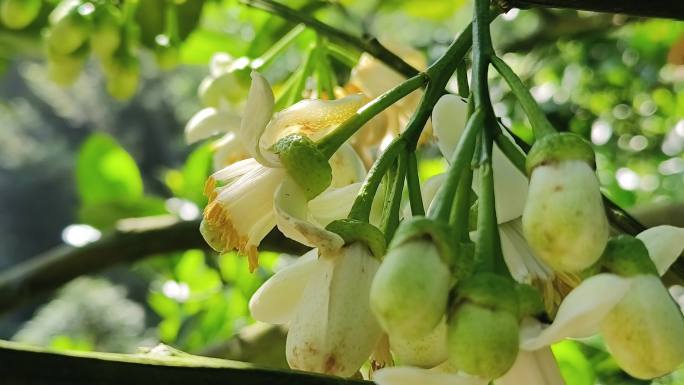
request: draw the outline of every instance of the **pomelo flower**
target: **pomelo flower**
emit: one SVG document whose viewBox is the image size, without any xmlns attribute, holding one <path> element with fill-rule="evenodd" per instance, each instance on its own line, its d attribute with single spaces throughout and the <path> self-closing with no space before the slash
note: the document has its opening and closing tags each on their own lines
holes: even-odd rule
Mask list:
<svg viewBox="0 0 684 385">
<path fill-rule="evenodd" d="M 242 106 L 239 104 L 245 92 L 236 75 L 236 71 L 242 70 L 249 65 L 249 60 L 245 58 L 234 59 L 226 53 L 217 53 L 212 58 L 209 65 L 210 73 L 201 83 L 199 87 L 199 96 L 204 108 L 194 114 L 185 126 L 185 137 L 188 144 L 221 134 L 224 135 L 211 145 L 214 151 L 214 169 L 218 170 L 238 161 L 249 157 L 249 153 L 236 135 L 240 128 Z"/>
<path fill-rule="evenodd" d="M 355 113 L 361 105 L 361 97 L 355 95 L 333 101 L 303 100 L 291 107 L 273 115 L 274 98 L 269 83 L 258 72 L 252 72 L 253 79 L 240 128 L 236 134 L 251 157 L 227 166 L 210 176 L 205 187 L 205 193 L 209 199 L 200 230 L 208 244 L 216 250 L 222 252 L 235 249 L 249 257 L 251 271 L 257 267 L 257 247 L 266 234 L 278 223 L 285 235 L 299 241 L 303 237 L 326 237 L 341 242 L 339 237 L 322 229 L 319 223 L 308 222 L 315 213 L 309 213 L 308 199 L 300 187 L 291 178 L 272 147 L 278 140 L 290 134 L 298 133 L 315 138 L 333 128 Z M 345 146 L 331 158 L 332 178 L 331 187 L 323 194 L 332 193 L 338 188 L 345 188 L 346 196 L 352 197 L 358 187 L 348 186 L 363 179 L 365 170 L 360 160 L 353 150 Z"/>
<path fill-rule="evenodd" d="M 292 265 L 278 272 L 261 286 L 250 300 L 250 312 L 255 319 L 272 324 L 289 324 L 286 347 L 287 360 L 291 368 L 348 377 L 354 375 L 369 357 L 383 334 L 370 310 L 368 297 L 372 280 L 380 262 L 372 256 L 366 245 L 355 242 L 335 250 L 319 253 L 318 249 L 311 250 Z"/>
</svg>

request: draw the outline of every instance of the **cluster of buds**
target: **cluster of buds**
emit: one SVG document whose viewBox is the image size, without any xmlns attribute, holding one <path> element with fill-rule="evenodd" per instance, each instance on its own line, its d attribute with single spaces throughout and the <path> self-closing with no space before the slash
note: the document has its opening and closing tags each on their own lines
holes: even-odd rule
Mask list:
<svg viewBox="0 0 684 385">
<path fill-rule="evenodd" d="M 221 55 L 213 59 L 211 75 L 201 83 L 200 95 L 205 106 L 185 127 L 189 142 L 220 134 L 225 135 L 215 146 L 215 173 L 208 179 L 205 191 L 208 201 L 200 230 L 210 246 L 220 252 L 236 250 L 249 258 L 251 270 L 258 268 L 258 243 L 275 227 L 288 238 L 314 248 L 265 282 L 250 300 L 250 313 L 259 321 L 289 326 L 285 353 L 291 368 L 346 377 L 355 376 L 370 358 L 376 383 L 387 385 L 424 383 L 447 384 L 564 384 L 549 346 L 566 338 L 579 338 L 601 333 L 620 367 L 637 378 L 654 378 L 674 370 L 684 359 L 684 319 L 659 278 L 684 248 L 684 229 L 658 226 L 635 237 L 610 237 L 591 146 L 575 133 L 550 133 L 537 139 L 526 160 L 526 174 L 517 169 L 498 145 L 492 145 L 491 168 L 473 171 L 483 176 L 494 170 L 490 185 L 473 184 L 473 196 L 493 190 L 496 201 L 490 200 L 491 221 L 470 234 L 479 244 L 466 240 L 469 229 L 459 229 L 433 213 L 413 217 L 406 209 L 397 230 L 384 234 L 379 229 L 392 227 L 367 212 L 365 220 L 358 220 L 357 199 L 383 195 L 371 190 L 358 146 L 341 145 L 332 156 L 320 145 L 339 127 L 362 114 L 365 95 L 351 94 L 337 100 L 305 99 L 278 112 L 269 81 L 254 70 L 246 104 L 239 104 L 241 77 L 250 66 L 249 61 Z M 466 125 L 467 106 L 458 96 L 445 94 L 434 106 L 431 123 L 444 157 L 451 159 Z M 448 177 L 440 176 L 422 189 L 425 206 Z M 501 247 L 482 247 L 482 234 L 497 235 Z M 367 58 L 352 73 L 352 81 L 358 82 L 370 64 Z M 496 268 L 477 259 L 495 259 Z M 369 93 L 367 84 L 355 85 L 356 89 Z M 379 123 L 372 120 L 360 132 Z M 457 186 L 471 193 L 470 186 Z M 466 227 L 473 221 L 459 221 Z"/>
</svg>

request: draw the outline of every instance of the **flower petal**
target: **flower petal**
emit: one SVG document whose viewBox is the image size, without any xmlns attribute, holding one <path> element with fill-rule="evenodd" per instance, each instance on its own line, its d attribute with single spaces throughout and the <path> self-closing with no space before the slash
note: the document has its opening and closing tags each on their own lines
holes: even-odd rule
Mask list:
<svg viewBox="0 0 684 385">
<path fill-rule="evenodd" d="M 252 82 L 245 107 L 244 116 L 241 123 L 239 134 L 240 138 L 250 155 L 262 164 L 273 167 L 278 166 L 278 164 L 268 160 L 263 156 L 259 145 L 259 141 L 273 114 L 274 102 L 274 96 L 269 83 L 262 75 L 255 71 L 251 73 Z"/>
<path fill-rule="evenodd" d="M 311 216 L 319 223 L 324 226 L 335 220 L 347 217 L 362 183 L 362 181 L 339 188 L 330 188 L 311 200 L 308 204 Z"/>
<path fill-rule="evenodd" d="M 185 138 L 187 143 L 191 144 L 203 139 L 219 134 L 233 131 L 240 127 L 240 117 L 235 113 L 225 110 L 219 110 L 215 108 L 209 107 L 201 110 L 194 114 L 185 126 Z"/>
<path fill-rule="evenodd" d="M 463 374 L 447 373 L 438 371 L 406 366 L 400 366 L 396 367 L 384 368 L 375 373 L 374 382 L 379 385 L 478 385 L 486 385 L 489 381 L 476 377 L 468 376 Z"/>
<path fill-rule="evenodd" d="M 531 322 L 528 318 L 521 328 L 521 350 L 537 350 L 566 338 L 581 338 L 590 336 L 598 332 L 601 321 L 605 316 L 625 295 L 632 285 L 632 279 L 620 277 L 613 274 L 603 273 L 588 278 L 572 291 L 563 301 L 552 324 L 543 329 L 537 321 Z"/>
<path fill-rule="evenodd" d="M 520 351 L 516 360 L 512 368 L 503 376 L 495 381 L 495 385 L 566 385 L 562 377 L 557 363 L 550 348 L 544 348 L 536 351 Z"/>
<path fill-rule="evenodd" d="M 331 187 L 341 187 L 358 182 L 363 181 L 366 175 L 366 168 L 358 154 L 351 145 L 345 143 L 340 148 L 330 159 L 329 163 L 332 169 L 332 176 Z"/>
<path fill-rule="evenodd" d="M 649 254 L 656 266 L 660 275 L 663 275 L 681 254 L 684 249 L 684 228 L 682 228 L 666 225 L 662 225 L 647 229 L 636 236 L 645 244 Z"/>
<path fill-rule="evenodd" d="M 446 94 L 440 98 L 434 107 L 431 119 L 438 146 L 443 156 L 449 161 L 451 160 L 453 153 L 465 127 L 468 117 L 468 105 L 459 97 L 452 94 Z"/>
<path fill-rule="evenodd" d="M 311 275 L 314 270 L 318 256 L 318 252 L 315 248 L 300 257 L 292 264 L 278 271 L 274 275 L 261 285 L 251 298 L 249 302 L 250 313 L 254 319 L 271 324 L 285 324 L 292 319 Z"/>
<path fill-rule="evenodd" d="M 212 145 L 214 151 L 213 160 L 213 166 L 215 170 L 219 170 L 223 168 L 246 158 L 248 158 L 248 155 L 244 148 L 242 143 L 237 137 L 235 133 L 231 132 L 226 134 Z"/>
<path fill-rule="evenodd" d="M 285 178 L 285 180 L 277 190 L 275 194 L 275 199 L 274 206 L 276 214 L 277 225 L 280 231 L 287 237 L 305 245 L 313 247 L 318 247 L 322 254 L 333 253 L 343 246 L 344 242 L 340 236 L 335 233 L 327 231 L 322 227 L 311 220 L 308 211 L 308 204 L 305 194 L 297 184 L 290 178 Z"/>
<path fill-rule="evenodd" d="M 303 135 L 314 141 L 318 140 L 329 132 L 330 128 L 337 126 L 355 114 L 363 104 L 363 97 L 359 94 L 353 94 L 340 99 L 334 100 L 305 99 L 277 113 L 266 127 L 259 141 L 262 150 L 267 150 L 280 139 L 288 135 L 296 133 Z"/>
</svg>

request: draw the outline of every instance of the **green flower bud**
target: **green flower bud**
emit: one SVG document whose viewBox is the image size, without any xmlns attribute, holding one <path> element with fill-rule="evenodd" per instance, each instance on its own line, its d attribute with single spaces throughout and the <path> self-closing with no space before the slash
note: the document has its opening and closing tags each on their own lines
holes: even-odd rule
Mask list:
<svg viewBox="0 0 684 385">
<path fill-rule="evenodd" d="M 55 52 L 61 54 L 66 54 L 74 52 L 83 45 L 89 37 L 92 28 L 91 21 L 91 15 L 94 10 L 94 6 L 90 3 L 81 4 L 69 2 L 70 8 L 64 9 L 59 7 L 55 9 L 50 17 L 52 24 L 47 35 L 47 42 L 50 48 Z"/>
<path fill-rule="evenodd" d="M 570 160 L 577 160 L 584 161 L 595 169 L 595 156 L 591 145 L 585 140 L 576 134 L 570 133 L 559 133 L 546 136 L 535 142 L 528 154 L 526 161 L 526 167 L 529 176 L 536 167 L 558 163 Z"/>
<path fill-rule="evenodd" d="M 384 257 L 386 250 L 385 236 L 377 227 L 367 222 L 351 219 L 341 219 L 332 222 L 326 226 L 326 230 L 336 233 L 345 241 L 345 244 L 350 244 L 354 242 L 360 242 L 364 243 L 379 261 Z"/>
<path fill-rule="evenodd" d="M 605 269 L 620 276 L 629 277 L 644 274 L 652 274 L 658 276 L 657 268 L 651 259 L 648 250 L 642 241 L 634 237 L 627 235 L 619 235 L 609 240 L 603 254 L 601 263 Z"/>
<path fill-rule="evenodd" d="M 178 66 L 180 53 L 179 50 L 178 45 L 171 41 L 167 35 L 157 35 L 155 38 L 155 58 L 160 69 L 165 70 L 170 70 Z"/>
<path fill-rule="evenodd" d="M 75 52 L 66 55 L 62 54 L 56 53 L 48 47 L 47 49 L 48 69 L 48 76 L 52 81 L 61 86 L 66 87 L 71 86 L 78 78 L 86 62 L 88 50 L 85 46 Z"/>
<path fill-rule="evenodd" d="M 405 338 L 417 338 L 430 333 L 444 316 L 447 306 L 448 294 L 451 284 L 451 275 L 448 265 L 443 261 L 435 244 L 427 239 L 413 239 L 389 250 L 374 279 L 371 287 L 370 298 L 371 308 L 383 328 L 388 334 Z"/>
<path fill-rule="evenodd" d="M 522 219 L 525 237 L 535 253 L 555 270 L 563 272 L 575 272 L 580 271 L 592 265 L 600 258 L 609 236 L 609 227 L 604 211 L 598 180 L 593 169 L 593 153 L 584 140 L 573 134 L 557 134 L 545 137 L 535 144 L 528 158 L 527 166 L 531 176 L 528 195 Z"/>
<path fill-rule="evenodd" d="M 121 42 L 121 36 L 122 32 L 121 27 L 122 23 L 120 13 L 117 7 L 107 5 L 100 8 L 96 11 L 94 27 L 90 37 L 90 44 L 93 51 L 101 60 L 108 60 L 120 46 Z"/>
<path fill-rule="evenodd" d="M 443 318 L 434 329 L 424 336 L 416 338 L 405 338 L 401 336 L 389 336 L 390 348 L 398 364 L 402 366 L 415 366 L 425 368 L 432 368 L 442 363 L 448 358 L 447 343 L 447 329 L 445 317 Z"/>
<path fill-rule="evenodd" d="M 516 284 L 515 286 L 519 307 L 519 318 L 522 319 L 525 317 L 543 314 L 545 311 L 544 301 L 539 291 L 534 287 L 528 284 Z"/>
<path fill-rule="evenodd" d="M 497 378 L 503 375 L 514 365 L 518 352 L 519 338 L 518 303 L 515 289 L 511 281 L 491 273 L 476 274 L 467 279 L 457 287 L 457 298 L 454 311 L 449 320 L 448 329 L 449 364 L 467 373 L 489 379 Z"/>
<path fill-rule="evenodd" d="M 329 187 L 332 180 L 332 169 L 328 162 L 327 157 L 319 151 L 314 142 L 302 135 L 296 134 L 291 134 L 279 140 L 273 147 L 273 152 L 279 155 L 280 160 L 287 172 L 304 191 L 308 199 L 312 199 Z"/>
<path fill-rule="evenodd" d="M 25 28 L 35 20 L 41 10 L 42 0 L 3 0 L 0 5 L 0 19 L 7 28 L 16 30 Z"/>
<path fill-rule="evenodd" d="M 126 53 L 119 55 L 115 55 L 110 62 L 105 65 L 105 74 L 107 78 L 107 90 L 112 97 L 118 100 L 122 101 L 130 99 L 136 93 L 140 76 L 140 71 L 138 59 Z"/>
<path fill-rule="evenodd" d="M 620 367 L 632 376 L 641 379 L 650 379 L 662 376 L 673 371 L 684 362 L 684 319 L 680 310 L 656 274 L 636 275 L 632 287 L 621 301 L 608 314 L 601 323 L 601 331 L 608 349 Z"/>
</svg>

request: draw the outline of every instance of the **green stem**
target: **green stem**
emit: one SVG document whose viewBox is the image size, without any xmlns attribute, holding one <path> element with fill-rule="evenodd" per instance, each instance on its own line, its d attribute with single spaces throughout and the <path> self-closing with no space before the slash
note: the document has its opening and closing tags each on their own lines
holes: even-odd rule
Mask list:
<svg viewBox="0 0 684 385">
<path fill-rule="evenodd" d="M 407 173 L 406 177 L 407 181 L 408 193 L 412 216 L 424 216 L 425 212 L 420 186 L 419 174 L 418 169 L 416 153 L 412 151 L 408 153 L 407 166 Z"/>
<path fill-rule="evenodd" d="M 456 197 L 453 204 L 449 222 L 455 230 L 456 238 L 461 242 L 466 242 L 470 241 L 469 232 L 469 227 L 471 200 L 473 173 L 472 167 L 464 167 L 460 179 L 456 193 Z"/>
<path fill-rule="evenodd" d="M 373 201 L 379 185 L 383 177 L 401 151 L 405 149 L 406 143 L 403 137 L 401 136 L 392 141 L 382 154 L 375 162 L 369 171 L 366 177 L 347 218 L 368 222 Z"/>
<path fill-rule="evenodd" d="M 334 58 L 349 68 L 353 68 L 357 63 L 359 59 L 359 55 L 351 52 L 345 48 L 340 46 L 336 44 L 330 44 L 326 47 L 330 56 Z"/>
<path fill-rule="evenodd" d="M 256 59 L 252 61 L 251 68 L 255 70 L 267 67 L 274 59 L 288 48 L 306 29 L 305 25 L 299 24 L 293 28 L 284 36 L 282 38 Z"/>
<path fill-rule="evenodd" d="M 457 77 L 458 91 L 459 95 L 463 98 L 469 98 L 470 92 L 468 81 L 467 68 L 467 63 L 465 59 L 458 64 L 457 69 Z"/>
<path fill-rule="evenodd" d="M 321 34 L 333 40 L 345 43 L 352 47 L 369 53 L 387 63 L 391 63 L 390 66 L 406 77 L 412 77 L 417 75 L 419 71 L 406 62 L 400 57 L 381 45 L 376 39 L 371 37 L 364 39 L 351 35 L 336 28 L 330 26 L 285 5 L 271 0 L 242 0 L 243 3 L 251 7 L 257 8 L 277 15 L 287 20 L 297 23 L 302 23 Z"/>
<path fill-rule="evenodd" d="M 399 153 L 396 162 L 397 166 L 392 181 L 392 185 L 389 194 L 389 199 L 383 209 L 384 213 L 381 228 L 388 243 L 392 238 L 399 223 L 399 211 L 401 207 L 404 183 L 407 169 L 407 154 L 405 150 Z"/>
<path fill-rule="evenodd" d="M 521 80 L 507 64 L 499 57 L 492 55 L 490 59 L 492 64 L 508 84 L 523 108 L 531 123 L 536 141 L 544 136 L 556 132 L 546 116 L 533 98 L 529 91 L 524 85 Z"/>
<path fill-rule="evenodd" d="M 319 99 L 324 92 L 326 95 L 328 100 L 335 100 L 335 86 L 337 83 L 336 77 L 329 60 L 327 48 L 328 44 L 327 40 L 319 35 L 317 39 L 317 50 L 318 54 L 317 63 L 317 84 L 319 92 Z"/>
<path fill-rule="evenodd" d="M 435 197 L 428 213 L 428 217 L 436 219 L 448 223 L 450 218 L 453 200 L 459 184 L 459 177 L 466 166 L 470 167 L 470 162 L 473 156 L 477 134 L 483 126 L 484 122 L 484 113 L 478 108 L 471 116 L 468 121 L 461 137 L 452 156 L 451 165 L 448 170 L 445 183 Z"/>
<path fill-rule="evenodd" d="M 315 47 L 311 47 L 308 51 L 302 65 L 302 71 L 300 72 L 296 82 L 293 87 L 289 96 L 287 105 L 292 105 L 302 99 L 302 94 L 305 89 L 307 80 L 313 69 L 315 63 L 316 51 Z"/>
<path fill-rule="evenodd" d="M 474 94 L 475 108 L 482 108 L 485 114 L 489 115 L 491 107 L 491 102 L 489 98 L 487 74 L 488 74 L 489 59 L 492 55 L 493 51 L 489 27 L 490 19 L 489 0 L 475 0 L 473 24 L 473 62 L 472 89 Z"/>
<path fill-rule="evenodd" d="M 344 143 L 368 121 L 394 103 L 423 85 L 428 79 L 426 73 L 421 73 L 381 95 L 358 110 L 356 114 L 343 123 L 332 132 L 324 137 L 317 143 L 319 150 L 329 157 L 333 155 L 342 144 Z"/>
<path fill-rule="evenodd" d="M 513 165 L 525 175 L 527 174 L 526 167 L 525 168 L 526 156 L 519 148 L 509 137 L 505 135 L 499 126 L 496 131 L 494 139 L 499 148 L 513 164 Z"/>
</svg>

